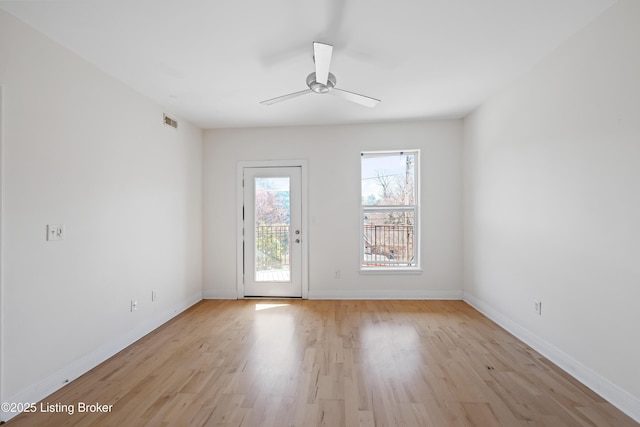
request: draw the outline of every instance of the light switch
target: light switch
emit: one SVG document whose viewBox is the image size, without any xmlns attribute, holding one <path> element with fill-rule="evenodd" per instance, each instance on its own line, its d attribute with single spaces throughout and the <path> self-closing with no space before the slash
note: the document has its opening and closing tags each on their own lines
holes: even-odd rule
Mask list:
<svg viewBox="0 0 640 427">
<path fill-rule="evenodd" d="M 47 227 L 47 241 L 57 241 L 64 240 L 65 228 L 64 224 L 48 224 Z"/>
</svg>

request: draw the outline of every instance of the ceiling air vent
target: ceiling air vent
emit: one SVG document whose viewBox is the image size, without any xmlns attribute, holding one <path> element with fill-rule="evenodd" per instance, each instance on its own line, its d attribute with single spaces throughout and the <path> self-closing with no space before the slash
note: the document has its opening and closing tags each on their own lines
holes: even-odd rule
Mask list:
<svg viewBox="0 0 640 427">
<path fill-rule="evenodd" d="M 165 114 L 163 116 L 164 120 L 164 124 L 170 126 L 174 128 L 177 128 L 178 126 L 178 122 Z"/>
</svg>

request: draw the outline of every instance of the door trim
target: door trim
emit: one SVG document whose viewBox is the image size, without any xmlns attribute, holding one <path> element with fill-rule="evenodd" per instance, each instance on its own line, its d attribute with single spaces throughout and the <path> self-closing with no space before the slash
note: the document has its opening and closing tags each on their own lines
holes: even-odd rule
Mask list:
<svg viewBox="0 0 640 427">
<path fill-rule="evenodd" d="M 243 217 L 242 219 L 244 199 L 243 184 L 244 168 L 289 167 L 301 167 L 301 227 L 303 231 L 303 238 L 301 244 L 302 259 L 301 260 L 301 290 L 303 299 L 308 299 L 309 287 L 309 277 L 308 273 L 309 261 L 308 257 L 309 239 L 308 214 L 308 164 L 307 160 L 266 160 L 264 161 L 239 161 L 237 165 L 236 186 L 237 199 L 236 208 L 236 269 L 237 299 L 245 299 L 244 292 L 244 256 L 243 245 L 244 241 L 243 230 Z"/>
</svg>

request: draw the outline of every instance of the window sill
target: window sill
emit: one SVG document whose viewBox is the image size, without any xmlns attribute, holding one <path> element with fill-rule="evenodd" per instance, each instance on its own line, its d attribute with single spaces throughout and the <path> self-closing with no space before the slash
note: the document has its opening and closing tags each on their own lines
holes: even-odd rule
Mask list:
<svg viewBox="0 0 640 427">
<path fill-rule="evenodd" d="M 375 267 L 361 267 L 359 271 L 361 275 L 362 274 L 392 274 L 407 275 L 416 274 L 414 275 L 422 274 L 423 270 L 418 267 L 399 267 L 395 268 Z"/>
</svg>

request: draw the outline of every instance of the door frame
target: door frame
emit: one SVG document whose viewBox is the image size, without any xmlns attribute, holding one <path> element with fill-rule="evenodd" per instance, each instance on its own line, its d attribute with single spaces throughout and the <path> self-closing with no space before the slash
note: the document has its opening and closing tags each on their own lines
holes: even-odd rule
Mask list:
<svg viewBox="0 0 640 427">
<path fill-rule="evenodd" d="M 4 317 L 4 276 L 3 271 L 4 243 L 5 239 L 3 226 L 4 208 L 4 129 L 3 125 L 4 113 L 3 95 L 4 87 L 0 84 L 0 402 L 5 402 L 4 388 L 5 368 L 4 353 L 5 349 L 4 344 L 4 325 L 3 321 Z M 5 412 L 0 410 L 0 421 L 8 421 L 7 417 L 5 416 Z"/>
<path fill-rule="evenodd" d="M 308 255 L 309 241 L 308 212 L 308 164 L 307 160 L 267 160 L 259 161 L 239 161 L 237 165 L 236 188 L 237 188 L 236 221 L 236 269 L 237 299 L 245 299 L 244 292 L 244 246 L 243 226 L 244 190 L 243 184 L 244 168 L 292 167 L 301 167 L 301 227 L 302 231 L 301 252 L 301 283 L 302 299 L 308 299 L 309 281 L 308 269 L 309 263 Z"/>
</svg>

